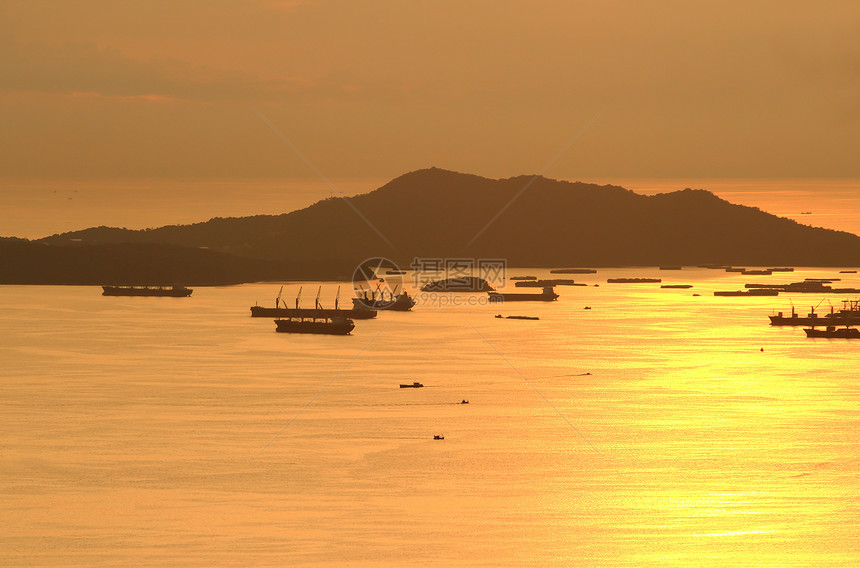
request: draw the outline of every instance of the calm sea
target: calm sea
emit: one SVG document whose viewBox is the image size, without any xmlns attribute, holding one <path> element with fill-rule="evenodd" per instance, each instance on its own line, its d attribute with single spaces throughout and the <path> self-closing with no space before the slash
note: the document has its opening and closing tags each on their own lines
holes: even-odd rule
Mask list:
<svg viewBox="0 0 860 568">
<path fill-rule="evenodd" d="M 800 295 L 763 298 L 717 298 L 712 291 L 741 289 L 745 282 L 787 282 L 809 278 L 843 277 L 842 285 L 860 287 L 858 274 L 839 274 L 837 269 L 805 269 L 769 276 L 747 276 L 687 267 L 680 271 L 615 269 L 574 277 L 589 287 L 559 287 L 559 302 L 488 306 L 477 293 L 426 299 L 410 313 L 382 312 L 376 320 L 358 321 L 351 337 L 277 334 L 272 320 L 249 317 L 251 304 L 271 305 L 281 283 L 198 289 L 188 299 L 103 297 L 96 287 L 0 287 L 0 566 L 566 566 L 850 566 L 860 564 L 860 392 L 857 377 L 860 341 L 807 339 L 800 328 L 771 328 L 766 317 L 775 310 L 839 307 L 843 296 Z M 690 290 L 665 290 L 654 284 L 606 284 L 613 276 L 660 276 L 664 283 L 694 284 Z M 321 284 L 321 301 L 331 306 L 338 283 Z M 498 314 L 540 316 L 540 321 L 495 319 Z M 521 269 L 509 273 L 543 276 L 547 271 Z M 315 295 L 317 284 L 304 283 L 304 298 Z M 287 283 L 283 294 L 291 299 L 299 284 Z M 400 389 L 415 380 L 426 388 Z"/>
</svg>

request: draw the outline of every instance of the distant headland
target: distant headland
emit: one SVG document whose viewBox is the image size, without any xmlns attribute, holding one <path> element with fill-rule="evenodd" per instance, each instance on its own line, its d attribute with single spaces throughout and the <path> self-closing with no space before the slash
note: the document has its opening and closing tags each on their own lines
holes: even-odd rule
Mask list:
<svg viewBox="0 0 860 568">
<path fill-rule="evenodd" d="M 190 285 L 225 284 L 268 280 L 349 279 L 355 266 L 368 257 L 383 256 L 407 268 L 414 258 L 505 258 L 509 266 L 538 267 L 581 266 L 749 265 L 860 266 L 860 236 L 801 224 L 749 207 L 732 204 L 703 189 L 692 189 L 647 196 L 617 186 L 561 181 L 535 176 L 492 179 L 434 168 L 404 174 L 374 191 L 346 199 L 330 198 L 288 214 L 214 219 L 204 222 L 139 230 L 98 227 L 31 240 L 0 238 L 0 284 L 184 283 Z"/>
</svg>

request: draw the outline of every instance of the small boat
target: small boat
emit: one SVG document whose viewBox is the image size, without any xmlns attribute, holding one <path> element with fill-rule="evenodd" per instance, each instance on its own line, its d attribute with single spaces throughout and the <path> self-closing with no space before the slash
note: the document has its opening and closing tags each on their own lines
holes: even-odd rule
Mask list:
<svg viewBox="0 0 860 568">
<path fill-rule="evenodd" d="M 410 384 L 400 384 L 399 387 L 402 388 L 421 388 L 425 386 L 421 383 L 416 381 Z"/>
<path fill-rule="evenodd" d="M 186 297 L 190 296 L 193 290 L 184 286 L 175 285 L 173 286 L 121 286 L 123 285 L 109 286 L 102 286 L 104 296 L 134 296 L 157 297 Z"/>
<path fill-rule="evenodd" d="M 345 318 L 334 317 L 332 318 L 315 318 L 311 319 L 299 318 L 276 319 L 276 332 L 288 333 L 323 334 L 336 335 L 348 335 L 355 327 L 354 323 L 351 319 Z"/>
<path fill-rule="evenodd" d="M 808 328 L 804 329 L 807 337 L 842 338 L 850 339 L 851 338 L 855 338 L 860 339 L 860 329 L 850 327 L 838 328 L 834 326 L 828 326 L 824 329 Z"/>
<path fill-rule="evenodd" d="M 511 319 L 524 320 L 538 320 L 541 319 L 537 316 L 531 316 L 515 315 L 503 316 L 499 314 L 494 317 L 497 318 Z"/>
<path fill-rule="evenodd" d="M 444 435 L 438 434 L 436 435 L 434 435 L 433 439 L 436 440 L 444 440 Z"/>
</svg>

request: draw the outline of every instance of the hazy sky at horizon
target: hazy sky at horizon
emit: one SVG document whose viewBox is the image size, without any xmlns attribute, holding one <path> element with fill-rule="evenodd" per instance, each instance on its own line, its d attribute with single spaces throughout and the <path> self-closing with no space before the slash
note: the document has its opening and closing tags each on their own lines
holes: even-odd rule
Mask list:
<svg viewBox="0 0 860 568">
<path fill-rule="evenodd" d="M 308 177 L 311 168 L 260 118 L 260 112 L 326 176 L 386 179 L 430 165 L 497 178 L 537 172 L 563 179 L 611 177 L 860 177 L 856 153 L 860 139 L 860 2 L 846 0 L 811 3 L 792 0 L 748 2 L 625 1 L 449 2 L 254 0 L 150 0 L 146 2 L 5 0 L 0 7 L 0 176 L 7 178 L 197 177 L 214 178 Z"/>
</svg>

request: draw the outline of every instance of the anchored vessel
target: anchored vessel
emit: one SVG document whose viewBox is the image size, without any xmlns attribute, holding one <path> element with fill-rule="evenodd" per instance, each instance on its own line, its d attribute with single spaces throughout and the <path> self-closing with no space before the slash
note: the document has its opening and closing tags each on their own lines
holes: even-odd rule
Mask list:
<svg viewBox="0 0 860 568">
<path fill-rule="evenodd" d="M 404 290 L 401 294 L 396 294 L 396 288 L 386 296 L 385 291 L 381 290 L 377 286 L 377 290 L 369 292 L 365 290 L 355 292 L 360 296 L 352 298 L 353 306 L 356 309 L 387 310 L 394 311 L 410 311 L 413 306 L 415 306 L 415 302 Z"/>
<path fill-rule="evenodd" d="M 494 289 L 486 279 L 477 277 L 469 276 L 463 277 L 454 277 L 430 282 L 421 287 L 421 290 L 425 292 L 446 292 L 450 291 L 471 292 L 480 292 L 493 291 Z"/>
<path fill-rule="evenodd" d="M 190 296 L 193 291 L 192 289 L 177 285 L 171 286 L 102 286 L 104 296 L 145 296 L 168 297 L 185 297 Z"/>
<path fill-rule="evenodd" d="M 543 288 L 542 292 L 538 294 L 518 293 L 511 293 L 489 292 L 489 301 L 555 301 L 559 296 L 551 285 Z"/>
<path fill-rule="evenodd" d="M 540 279 L 542 280 L 524 281 L 516 282 L 515 287 L 543 287 L 564 285 L 571 286 L 586 286 L 586 283 L 577 283 L 572 279 Z"/>
<path fill-rule="evenodd" d="M 609 278 L 606 283 L 660 283 L 662 280 L 659 278 Z"/>
<path fill-rule="evenodd" d="M 803 329 L 808 337 L 842 338 L 855 338 L 860 339 L 860 330 L 851 327 L 837 328 L 834 326 L 828 326 L 824 329 L 809 328 Z"/>
<path fill-rule="evenodd" d="M 714 291 L 713 296 L 733 296 L 731 297 L 740 296 L 776 296 L 779 294 L 779 290 L 767 288 L 756 288 L 740 291 Z"/>
<path fill-rule="evenodd" d="M 281 301 L 282 285 L 275 302 L 275 307 L 252 306 L 250 309 L 252 317 L 299 318 L 328 318 L 371 319 L 377 317 L 377 311 L 367 308 L 339 309 L 339 302 L 340 288 L 338 288 L 338 294 L 335 300 L 335 309 L 322 308 L 319 302 L 320 289 L 317 295 L 314 308 L 299 308 L 299 301 L 301 294 L 301 286 L 295 301 L 295 307 L 288 307 L 286 301 Z"/>
<path fill-rule="evenodd" d="M 344 335 L 349 334 L 355 327 L 354 322 L 347 318 L 333 317 L 331 318 L 317 318 L 311 319 L 297 318 L 279 319 L 275 320 L 277 332 L 319 334 Z"/>
<path fill-rule="evenodd" d="M 799 316 L 792 305 L 791 315 L 785 316 L 782 312 L 769 316 L 771 324 L 779 326 L 788 325 L 794 326 L 799 325 L 830 325 L 834 324 L 843 325 L 860 324 L 860 300 L 843 300 L 843 308 L 838 311 L 834 311 L 832 307 L 830 312 L 821 316 L 815 313 L 814 306 L 809 313 L 805 317 Z"/>
<path fill-rule="evenodd" d="M 550 273 L 555 274 L 592 274 L 597 273 L 597 269 L 572 268 L 562 268 L 560 269 L 554 269 L 550 270 Z"/>
</svg>

